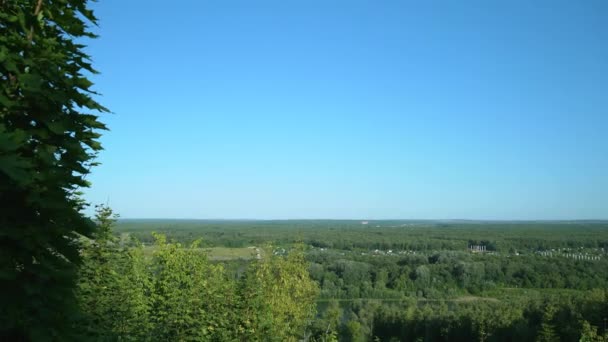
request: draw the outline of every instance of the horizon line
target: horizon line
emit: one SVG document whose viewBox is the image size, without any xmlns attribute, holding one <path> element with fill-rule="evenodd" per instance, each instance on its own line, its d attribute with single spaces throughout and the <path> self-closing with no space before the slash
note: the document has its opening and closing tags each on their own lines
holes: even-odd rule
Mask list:
<svg viewBox="0 0 608 342">
<path fill-rule="evenodd" d="M 454 221 L 483 222 L 587 222 L 591 221 L 596 222 L 604 222 L 608 223 L 608 218 L 604 218 L 600 219 L 596 218 L 553 219 L 430 219 L 426 218 L 422 219 L 400 218 L 384 218 L 380 219 L 366 218 L 187 218 L 165 217 L 121 217 L 117 220 L 179 220 L 202 221 L 359 221 L 363 222 L 380 221 L 424 221 L 431 222 Z"/>
</svg>

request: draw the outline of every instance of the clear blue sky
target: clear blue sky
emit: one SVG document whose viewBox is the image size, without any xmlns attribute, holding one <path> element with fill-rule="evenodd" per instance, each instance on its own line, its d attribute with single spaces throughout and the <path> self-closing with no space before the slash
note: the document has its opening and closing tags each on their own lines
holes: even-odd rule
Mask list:
<svg viewBox="0 0 608 342">
<path fill-rule="evenodd" d="M 372 218 L 567 219 L 608 218 L 608 1 L 284 1 L 134 1 L 104 0 L 94 5 L 100 19 L 99 38 L 88 47 L 101 74 L 95 77 L 96 89 L 104 95 L 101 101 L 115 113 L 103 117 L 111 129 L 103 138 L 102 164 L 89 178 L 94 184 L 85 196 L 94 203 L 107 202 L 125 218 Z"/>
</svg>

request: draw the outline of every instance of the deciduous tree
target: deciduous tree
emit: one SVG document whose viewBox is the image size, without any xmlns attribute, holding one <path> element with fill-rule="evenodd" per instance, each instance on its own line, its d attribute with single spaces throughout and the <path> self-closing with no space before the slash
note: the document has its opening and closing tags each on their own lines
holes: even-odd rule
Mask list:
<svg viewBox="0 0 608 342">
<path fill-rule="evenodd" d="M 85 178 L 94 162 L 94 156 L 101 148 L 98 138 L 105 127 L 94 113 L 107 111 L 95 99 L 88 76 L 95 73 L 88 56 L 83 50 L 83 38 L 94 38 L 88 26 L 97 20 L 85 0 L 1 0 L 0 5 L 0 285 L 0 339 L 74 339 L 71 321 L 78 312 L 74 294 L 77 266 L 80 262 L 78 236 L 92 234 L 95 225 L 81 213 L 85 204 L 79 197 L 79 189 L 88 185 Z"/>
</svg>

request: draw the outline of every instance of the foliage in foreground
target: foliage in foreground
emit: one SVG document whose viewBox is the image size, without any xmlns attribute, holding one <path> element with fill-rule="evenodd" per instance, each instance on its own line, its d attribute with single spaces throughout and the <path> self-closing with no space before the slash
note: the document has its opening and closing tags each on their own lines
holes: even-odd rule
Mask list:
<svg viewBox="0 0 608 342">
<path fill-rule="evenodd" d="M 88 185 L 85 180 L 95 155 L 101 148 L 98 139 L 105 126 L 91 112 L 103 112 L 107 110 L 92 98 L 91 82 L 84 75 L 96 73 L 83 50 L 82 39 L 95 37 L 88 30 L 87 23 L 95 23 L 96 19 L 85 0 L 46 1 L 20 0 L 7 0 L 0 3 L 0 340 L 32 340 L 67 339 L 72 335 L 71 323 L 78 313 L 74 296 L 75 276 L 80 259 L 77 235 L 91 235 L 94 226 L 81 212 L 85 204 L 77 197 L 78 189 Z"/>
<path fill-rule="evenodd" d="M 307 266 L 302 251 L 294 250 L 285 257 L 274 256 L 250 263 L 242 276 L 237 276 L 225 270 L 224 265 L 211 263 L 197 247 L 197 241 L 188 248 L 176 243 L 169 243 L 163 235 L 156 235 L 156 244 L 153 258 L 145 259 L 141 245 L 134 243 L 121 243 L 110 233 L 113 220 L 111 209 L 100 207 L 97 218 L 100 229 L 95 238 L 87 243 L 83 251 L 85 262 L 81 270 L 77 296 L 85 316 L 79 324 L 92 340 L 132 340 L 253 341 L 296 341 L 307 335 L 307 329 L 315 315 L 315 301 L 318 291 L 317 285 L 308 275 Z"/>
</svg>

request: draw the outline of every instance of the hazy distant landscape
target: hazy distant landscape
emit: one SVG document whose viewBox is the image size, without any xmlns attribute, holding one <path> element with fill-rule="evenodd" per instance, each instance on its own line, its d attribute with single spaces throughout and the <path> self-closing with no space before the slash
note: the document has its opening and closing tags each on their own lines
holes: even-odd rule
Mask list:
<svg viewBox="0 0 608 342">
<path fill-rule="evenodd" d="M 117 221 L 116 232 L 131 236 L 153 249 L 152 231 L 164 234 L 170 239 L 186 245 L 201 237 L 200 251 L 236 274 L 252 259 L 285 254 L 298 244 L 304 244 L 309 273 L 320 288 L 317 304 L 317 313 L 308 338 L 325 340 L 328 326 L 342 340 L 437 340 L 550 340 L 560 335 L 564 341 L 577 340 L 586 324 L 603 328 L 608 303 L 605 290 L 608 286 L 608 221 L 597 220 L 571 221 L 485 221 L 463 220 L 162 220 L 129 219 Z"/>
</svg>

